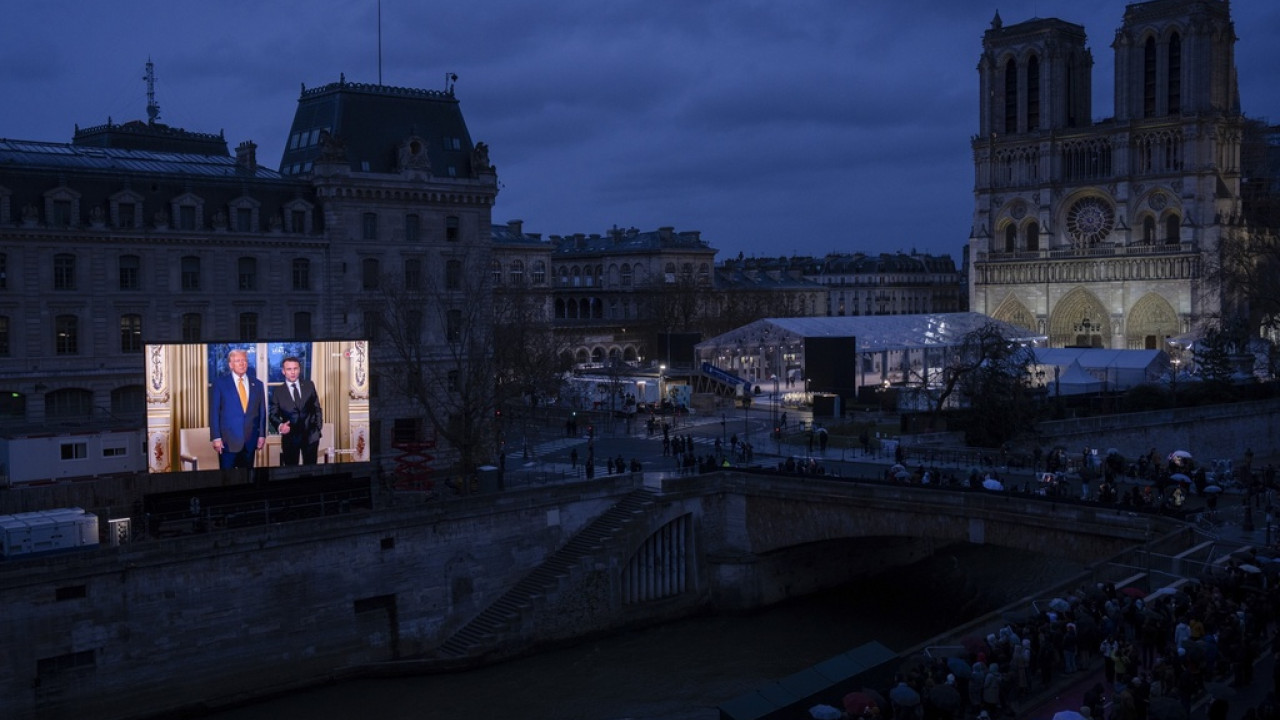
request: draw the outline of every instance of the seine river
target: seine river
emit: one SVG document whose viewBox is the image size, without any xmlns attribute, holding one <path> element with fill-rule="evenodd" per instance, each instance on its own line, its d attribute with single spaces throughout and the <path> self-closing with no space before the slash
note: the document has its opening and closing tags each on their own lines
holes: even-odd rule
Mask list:
<svg viewBox="0 0 1280 720">
<path fill-rule="evenodd" d="M 704 616 L 624 633 L 474 671 L 406 678 L 357 680 L 299 692 L 214 714 L 218 720 L 275 720 L 280 717 L 461 720 L 718 720 L 718 704 L 874 639 L 895 651 L 903 651 L 958 624 L 1066 580 L 1085 568 L 1024 551 L 967 545 L 948 548 L 921 562 L 870 579 L 747 614 Z"/>
</svg>

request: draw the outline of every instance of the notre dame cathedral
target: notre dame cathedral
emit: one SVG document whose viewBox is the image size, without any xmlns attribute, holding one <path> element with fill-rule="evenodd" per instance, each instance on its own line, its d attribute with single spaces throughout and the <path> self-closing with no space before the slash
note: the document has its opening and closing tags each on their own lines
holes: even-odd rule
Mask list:
<svg viewBox="0 0 1280 720">
<path fill-rule="evenodd" d="M 1091 105 L 1092 55 L 1082 26 L 1056 19 L 1035 19 L 1005 27 L 997 13 L 984 37 L 980 62 L 980 130 L 972 142 L 975 167 L 975 206 L 971 241 L 970 308 L 1045 335 L 1051 347 L 1075 346 L 1162 350 L 1167 339 L 1191 336 L 1234 311 L 1216 268 L 1226 247 L 1248 231 L 1242 207 L 1242 146 L 1248 134 L 1266 126 L 1241 114 L 1234 55 L 1236 37 L 1228 0 L 1154 0 L 1129 4 L 1112 44 L 1115 54 L 1114 117 L 1095 122 Z"/>
</svg>

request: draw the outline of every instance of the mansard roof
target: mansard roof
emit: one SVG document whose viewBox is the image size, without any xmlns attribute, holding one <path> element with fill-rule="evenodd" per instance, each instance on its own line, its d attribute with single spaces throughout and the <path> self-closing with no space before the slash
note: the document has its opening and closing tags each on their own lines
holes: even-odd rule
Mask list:
<svg viewBox="0 0 1280 720">
<path fill-rule="evenodd" d="M 349 82 L 342 77 L 338 82 L 311 89 L 303 88 L 280 165 L 282 172 L 293 166 L 306 166 L 320 158 L 325 148 L 317 141 L 324 133 L 343 142 L 346 161 L 354 172 L 397 173 L 399 148 L 410 138 L 420 138 L 426 150 L 431 174 L 442 177 L 470 178 L 483 168 L 472 168 L 473 143 L 453 91 L 438 91 Z"/>
</svg>

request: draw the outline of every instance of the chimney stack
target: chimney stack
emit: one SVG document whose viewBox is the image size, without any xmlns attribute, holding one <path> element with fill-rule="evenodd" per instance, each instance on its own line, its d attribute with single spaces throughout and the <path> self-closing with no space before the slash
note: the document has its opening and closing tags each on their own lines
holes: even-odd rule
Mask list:
<svg viewBox="0 0 1280 720">
<path fill-rule="evenodd" d="M 256 155 L 257 145 L 251 141 L 244 141 L 236 147 L 236 157 L 237 165 L 241 168 L 255 173 L 257 168 Z"/>
</svg>

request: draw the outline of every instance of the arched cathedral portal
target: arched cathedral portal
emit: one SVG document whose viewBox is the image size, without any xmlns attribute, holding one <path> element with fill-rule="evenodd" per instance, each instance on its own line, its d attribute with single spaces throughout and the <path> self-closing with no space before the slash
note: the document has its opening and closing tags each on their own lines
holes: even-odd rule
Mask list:
<svg viewBox="0 0 1280 720">
<path fill-rule="evenodd" d="M 1112 331 L 1110 315 L 1103 303 L 1093 294 L 1082 288 L 1076 288 L 1070 292 L 1053 307 L 1050 318 L 1048 335 L 1050 347 L 1086 347 L 1105 348 L 1110 346 Z"/>
<path fill-rule="evenodd" d="M 1181 331 L 1177 313 L 1167 300 L 1155 293 L 1148 293 L 1137 302 L 1129 313 L 1125 324 L 1127 349 L 1148 349 L 1167 350 L 1164 346 L 1164 338 L 1178 335 Z"/>
</svg>

